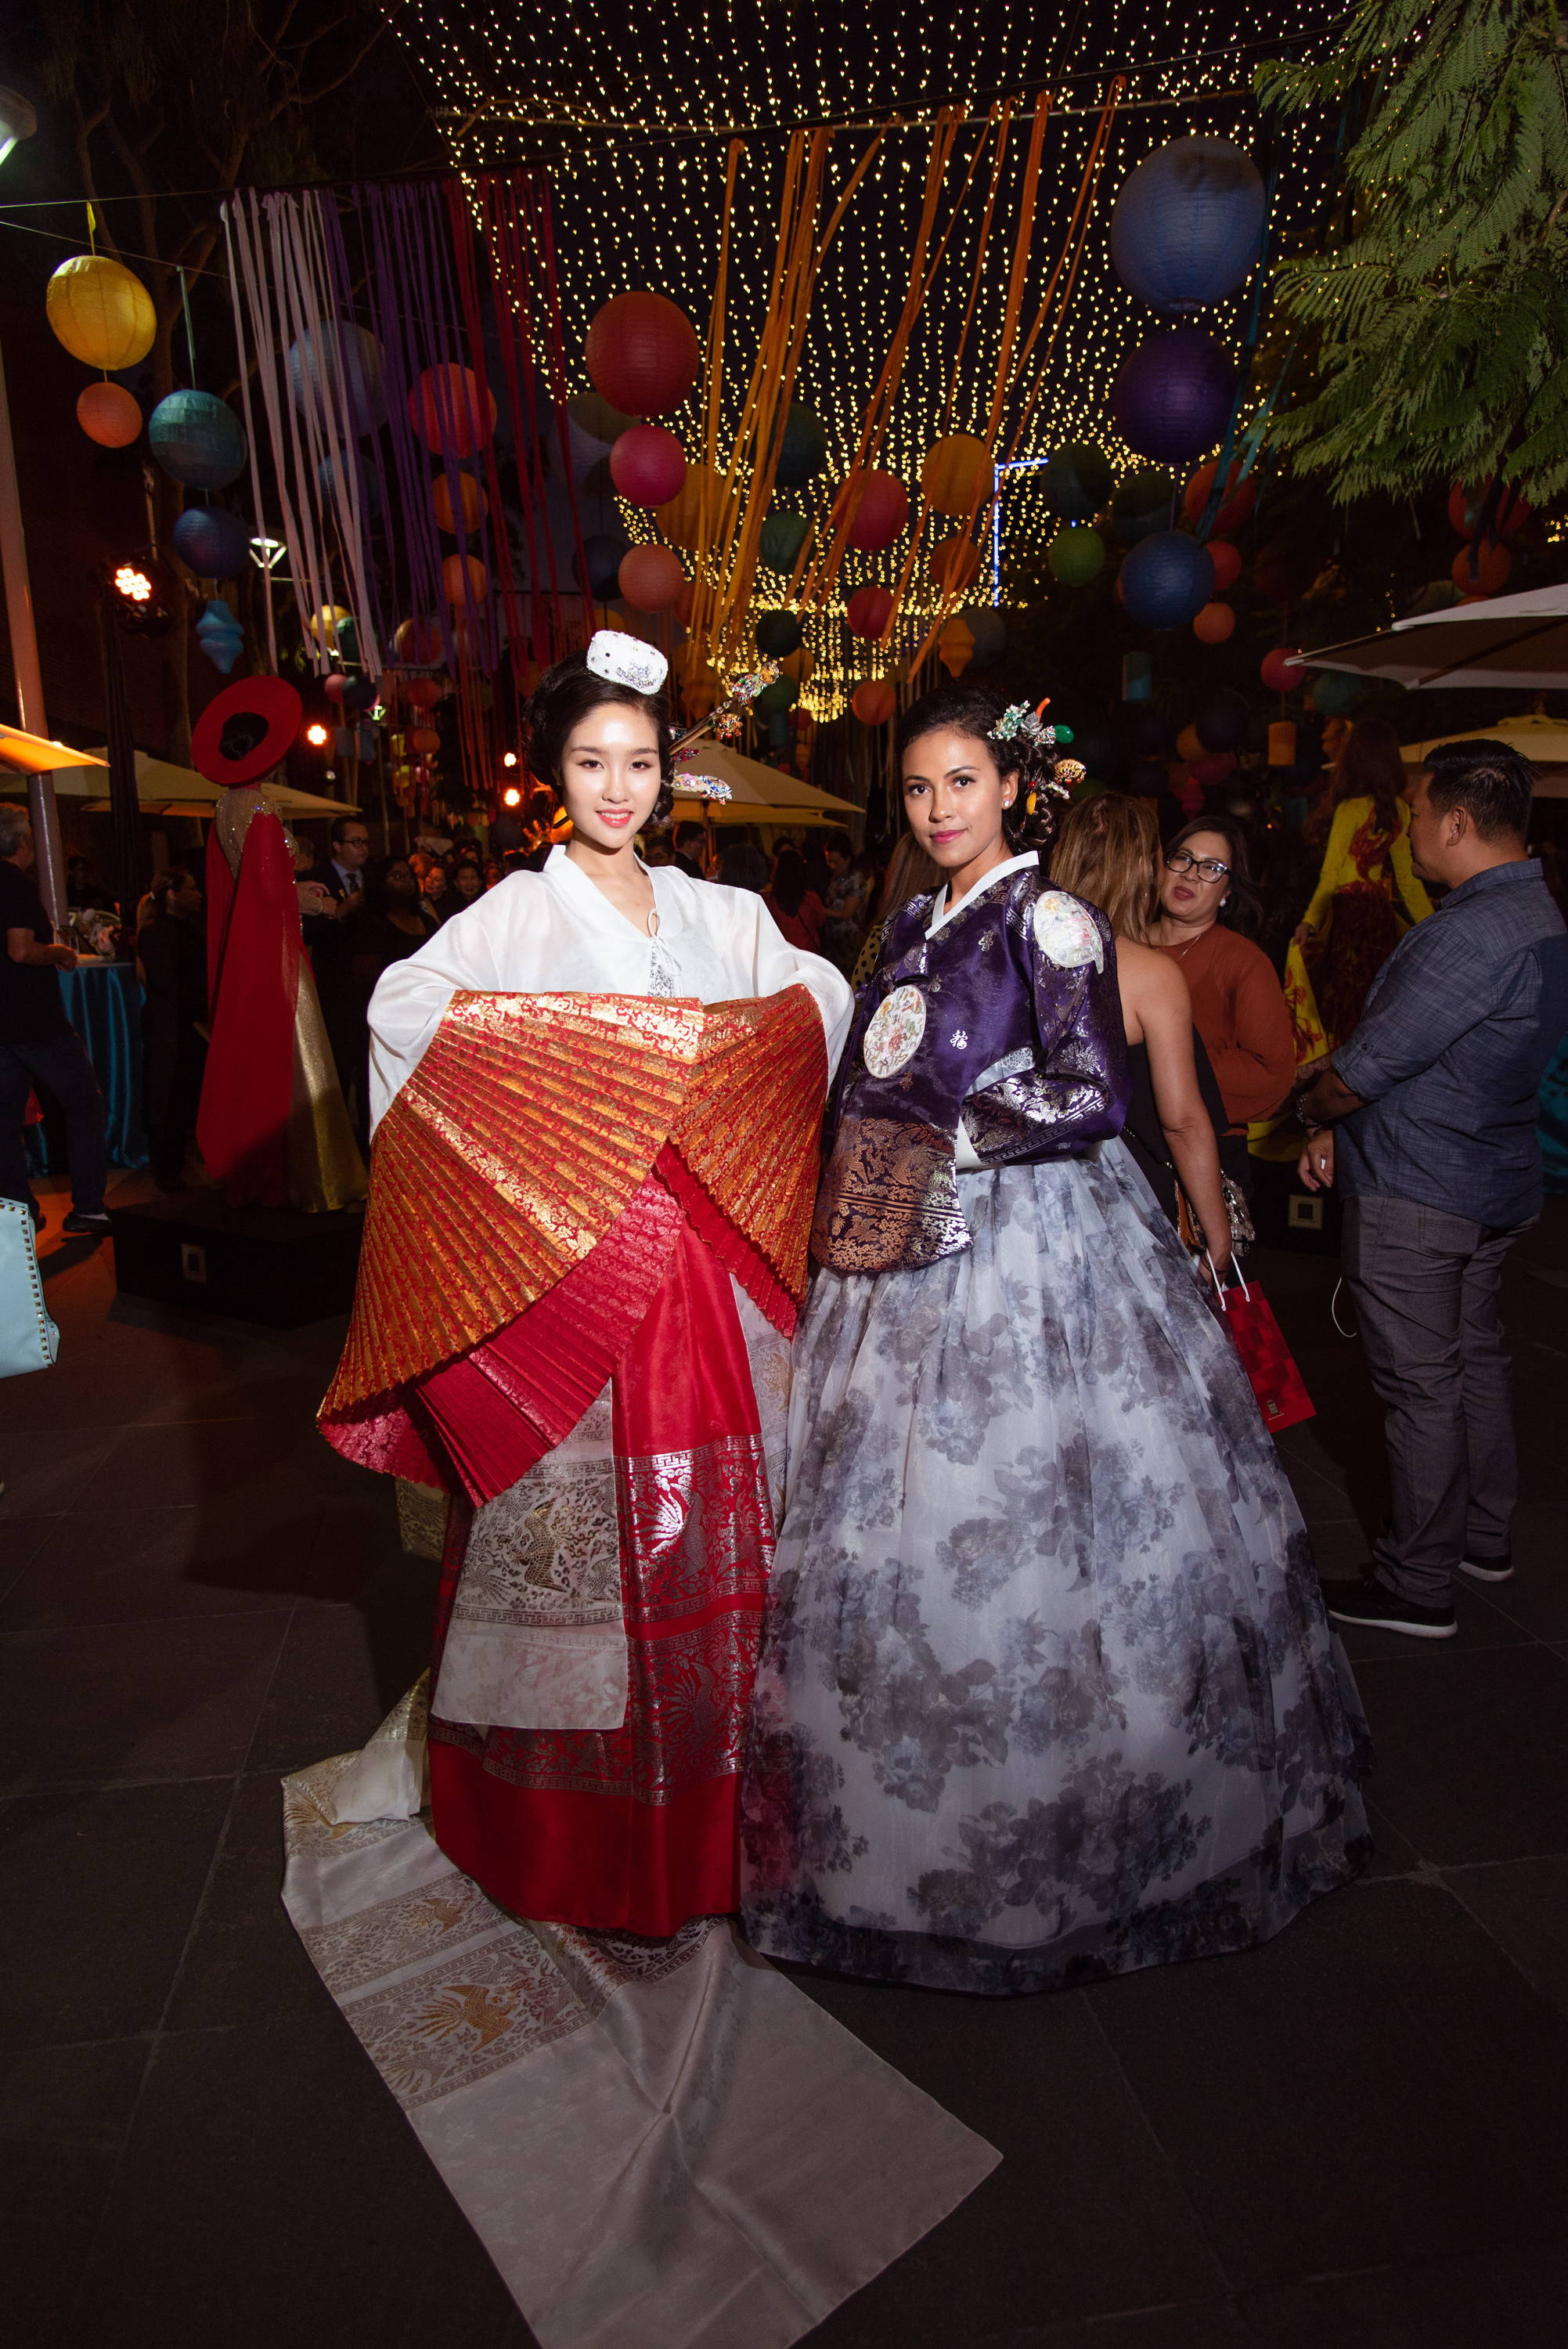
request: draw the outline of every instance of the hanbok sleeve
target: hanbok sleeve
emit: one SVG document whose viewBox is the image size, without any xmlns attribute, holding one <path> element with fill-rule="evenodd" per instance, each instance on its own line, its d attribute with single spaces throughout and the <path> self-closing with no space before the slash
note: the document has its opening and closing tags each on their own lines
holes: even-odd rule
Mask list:
<svg viewBox="0 0 1568 2349">
<path fill-rule="evenodd" d="M 784 938 L 760 896 L 747 891 L 727 891 L 723 894 L 736 901 L 733 912 L 743 926 L 750 925 L 749 934 L 739 940 L 749 965 L 754 992 L 759 998 L 780 992 L 793 985 L 803 985 L 814 998 L 822 1019 L 830 1079 L 838 1064 L 854 1012 L 854 995 L 843 975 L 824 957 L 795 947 Z"/>
<path fill-rule="evenodd" d="M 1035 901 L 1028 922 L 1026 957 L 1033 999 L 1034 1048 L 1006 1057 L 964 1102 L 963 1124 L 980 1164 L 990 1165 L 1071 1155 L 1120 1133 L 1130 1092 L 1112 933 L 1099 911 L 1063 891 L 1046 889 Z"/>
<path fill-rule="evenodd" d="M 369 1005 L 370 1117 L 372 1131 L 427 1050 L 453 995 L 463 990 L 494 990 L 521 982 L 502 980 L 498 947 L 500 932 L 510 925 L 511 909 L 502 904 L 508 894 L 504 888 L 492 892 L 462 915 L 441 926 L 415 954 L 387 968 L 376 985 Z"/>
</svg>

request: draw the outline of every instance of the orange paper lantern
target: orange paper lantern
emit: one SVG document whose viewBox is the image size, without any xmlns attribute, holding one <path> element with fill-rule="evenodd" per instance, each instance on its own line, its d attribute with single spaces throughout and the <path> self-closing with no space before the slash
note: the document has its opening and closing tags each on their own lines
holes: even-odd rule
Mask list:
<svg viewBox="0 0 1568 2349">
<path fill-rule="evenodd" d="M 621 559 L 616 580 L 624 598 L 636 608 L 651 613 L 670 609 L 686 581 L 678 558 L 670 548 L 654 543 L 634 546 Z"/>
<path fill-rule="evenodd" d="M 884 679 L 863 680 L 857 688 L 851 698 L 851 711 L 859 720 L 869 727 L 883 725 L 891 720 L 896 710 L 896 696 L 893 687 Z"/>
<path fill-rule="evenodd" d="M 108 448 L 121 448 L 134 443 L 142 428 L 142 412 L 133 395 L 124 388 L 103 380 L 87 385 L 77 398 L 77 416 L 83 430 L 96 444 Z"/>
<path fill-rule="evenodd" d="M 494 398 L 487 388 L 482 391 L 474 373 L 454 363 L 432 367 L 421 375 L 408 394 L 407 411 L 416 431 L 433 453 L 466 458 L 489 442 L 496 425 L 498 410 Z"/>
<path fill-rule="evenodd" d="M 954 518 L 968 518 L 992 489 L 994 473 L 991 451 L 985 442 L 968 434 L 953 434 L 934 444 L 922 463 L 921 487 L 931 506 L 938 512 Z"/>
<path fill-rule="evenodd" d="M 478 557 L 454 554 L 446 558 L 442 566 L 443 589 L 449 603 L 455 606 L 462 605 L 469 595 L 477 603 L 487 595 L 489 583 L 486 566 Z"/>
<path fill-rule="evenodd" d="M 421 726 L 409 730 L 406 738 L 408 749 L 418 755 L 428 756 L 439 750 L 441 737 L 434 728 Z"/>
<path fill-rule="evenodd" d="M 675 545 L 693 552 L 723 539 L 735 502 L 727 496 L 725 478 L 705 463 L 689 464 L 683 485 L 677 496 L 655 510 L 655 517 L 665 537 Z"/>
<path fill-rule="evenodd" d="M 402 686 L 403 699 L 413 709 L 432 709 L 441 698 L 441 688 L 438 680 L 428 678 L 410 678 Z"/>
<path fill-rule="evenodd" d="M 394 648 L 399 661 L 410 666 L 431 666 L 443 658 L 443 640 L 439 627 L 435 621 L 410 618 L 400 623 L 394 634 Z"/>
<path fill-rule="evenodd" d="M 930 574 L 934 584 L 944 592 L 960 593 L 967 590 L 978 577 L 981 560 L 978 549 L 970 540 L 955 535 L 939 543 L 932 550 L 929 560 Z"/>
<path fill-rule="evenodd" d="M 438 529 L 454 534 L 458 527 L 457 514 L 460 513 L 462 529 L 466 533 L 475 531 L 488 512 L 488 499 L 480 484 L 472 475 L 460 471 L 454 476 L 459 488 L 455 508 L 451 485 L 453 477 L 444 472 L 436 479 L 432 492 L 432 506 Z"/>
<path fill-rule="evenodd" d="M 1493 541 L 1473 541 L 1461 549 L 1453 561 L 1451 575 L 1461 595 L 1469 598 L 1488 597 L 1499 593 L 1508 581 L 1513 562 L 1509 548 Z"/>
<path fill-rule="evenodd" d="M 1201 642 L 1218 645 L 1228 639 L 1233 632 L 1236 618 L 1233 608 L 1222 601 L 1215 600 L 1204 605 L 1195 616 L 1191 624 L 1194 635 Z"/>
</svg>

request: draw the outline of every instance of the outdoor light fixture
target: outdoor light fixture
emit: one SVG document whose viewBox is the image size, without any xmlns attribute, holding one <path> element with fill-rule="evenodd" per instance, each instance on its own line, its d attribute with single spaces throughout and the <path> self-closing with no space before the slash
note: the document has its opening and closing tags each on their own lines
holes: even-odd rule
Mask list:
<svg viewBox="0 0 1568 2349">
<path fill-rule="evenodd" d="M 168 578 L 161 564 L 150 554 L 124 557 L 111 556 L 98 566 L 98 575 L 119 626 L 130 634 L 162 635 L 173 622 Z"/>
<path fill-rule="evenodd" d="M 510 769 L 515 768 L 518 763 L 518 755 L 514 750 L 509 750 L 502 754 L 502 765 Z"/>
<path fill-rule="evenodd" d="M 318 721 L 308 726 L 306 730 L 306 740 L 313 747 L 320 749 L 325 746 L 329 739 L 328 729 Z"/>
<path fill-rule="evenodd" d="M 260 569 L 270 574 L 274 572 L 286 554 L 284 543 L 270 536 L 259 535 L 252 538 L 249 543 L 253 563 Z"/>
<path fill-rule="evenodd" d="M 515 807 L 521 804 L 521 793 L 517 787 L 511 786 L 502 792 L 502 803 L 508 807 Z"/>
<path fill-rule="evenodd" d="M 19 141 L 34 135 L 36 129 L 36 116 L 31 103 L 18 92 L 9 88 L 0 86 L 0 166 Z"/>
</svg>

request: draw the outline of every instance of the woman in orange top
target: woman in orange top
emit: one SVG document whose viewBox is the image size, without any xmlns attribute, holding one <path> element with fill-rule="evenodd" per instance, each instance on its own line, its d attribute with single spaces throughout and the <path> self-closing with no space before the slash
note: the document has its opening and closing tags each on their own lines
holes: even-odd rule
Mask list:
<svg viewBox="0 0 1568 2349">
<path fill-rule="evenodd" d="M 1251 1122 L 1272 1116 L 1286 1100 L 1295 1080 L 1295 1054 L 1292 1021 L 1279 980 L 1264 951 L 1242 932 L 1255 921 L 1257 904 L 1240 831 L 1222 820 L 1203 818 L 1180 831 L 1163 853 L 1155 940 L 1183 972 L 1191 999 L 1193 1024 L 1205 1045 L 1231 1123 L 1222 1144 L 1222 1164 L 1234 1181 L 1248 1180 L 1245 1129 Z"/>
</svg>

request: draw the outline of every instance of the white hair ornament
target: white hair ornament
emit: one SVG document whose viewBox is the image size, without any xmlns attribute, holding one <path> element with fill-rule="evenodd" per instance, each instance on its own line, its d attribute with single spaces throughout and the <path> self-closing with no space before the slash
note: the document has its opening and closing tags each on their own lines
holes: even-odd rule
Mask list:
<svg viewBox="0 0 1568 2349">
<path fill-rule="evenodd" d="M 613 630 L 595 631 L 586 649 L 586 667 L 594 675 L 650 696 L 661 690 L 668 673 L 668 660 L 656 647 L 630 634 Z"/>
</svg>

